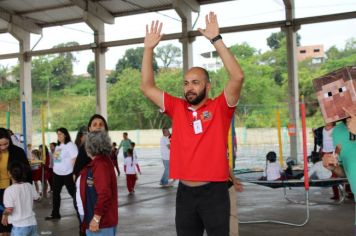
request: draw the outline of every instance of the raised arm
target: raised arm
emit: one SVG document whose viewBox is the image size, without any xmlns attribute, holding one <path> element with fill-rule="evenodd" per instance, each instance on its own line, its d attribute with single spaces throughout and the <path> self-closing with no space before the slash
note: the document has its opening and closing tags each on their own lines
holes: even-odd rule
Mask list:
<svg viewBox="0 0 356 236">
<path fill-rule="evenodd" d="M 239 98 L 243 82 L 244 76 L 243 72 L 239 64 L 233 55 L 230 51 L 226 46 L 220 36 L 219 32 L 219 28 L 216 13 L 210 12 L 206 17 L 206 30 L 200 28 L 198 29 L 207 39 L 211 41 L 223 62 L 224 66 L 228 73 L 230 78 L 225 87 L 225 94 L 229 105 L 234 106 L 236 105 Z"/>
<path fill-rule="evenodd" d="M 142 73 L 141 80 L 141 89 L 145 96 L 150 99 L 150 100 L 164 110 L 163 97 L 163 91 L 159 89 L 156 85 L 154 80 L 153 61 L 153 51 L 160 41 L 162 37 L 161 31 L 162 27 L 162 23 L 158 21 L 152 21 L 150 29 L 148 25 L 146 25 L 146 33 L 144 41 L 144 50 L 142 62 L 142 66 L 141 73 Z"/>
</svg>

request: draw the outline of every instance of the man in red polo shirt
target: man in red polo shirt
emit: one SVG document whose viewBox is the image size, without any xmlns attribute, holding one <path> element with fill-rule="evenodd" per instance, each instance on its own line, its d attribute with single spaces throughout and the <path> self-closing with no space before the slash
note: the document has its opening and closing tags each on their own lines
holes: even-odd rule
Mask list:
<svg viewBox="0 0 356 236">
<path fill-rule="evenodd" d="M 176 205 L 176 228 L 178 236 L 189 236 L 202 235 L 205 229 L 209 236 L 229 236 L 229 216 L 230 206 L 227 182 L 229 175 L 229 170 L 227 156 L 227 138 L 229 125 L 239 98 L 244 76 L 239 64 L 223 42 L 219 32 L 219 28 L 216 15 L 211 11 L 206 17 L 206 29 L 199 29 L 202 35 L 206 37 L 212 43 L 222 60 L 230 78 L 221 94 L 213 99 L 209 99 L 208 94 L 211 87 L 208 71 L 199 67 L 190 68 L 185 74 L 183 83 L 184 99 L 174 97 L 158 88 L 155 84 L 152 64 L 153 60 L 153 51 L 160 41 L 162 37 L 161 31 L 162 23 L 156 21 L 146 26 L 146 34 L 144 42 L 144 51 L 142 65 L 142 75 L 141 88 L 144 94 L 164 111 L 172 120 L 172 131 L 170 165 L 170 178 L 180 180 L 177 192 Z"/>
</svg>

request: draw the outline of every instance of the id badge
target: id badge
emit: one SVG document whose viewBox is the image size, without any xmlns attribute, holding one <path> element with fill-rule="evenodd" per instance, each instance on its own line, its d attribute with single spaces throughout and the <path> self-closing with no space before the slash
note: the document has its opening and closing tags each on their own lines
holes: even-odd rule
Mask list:
<svg viewBox="0 0 356 236">
<path fill-rule="evenodd" d="M 194 122 L 193 120 L 194 133 L 197 134 L 201 133 L 203 132 L 202 127 L 202 125 L 201 120 L 195 120 Z"/>
</svg>

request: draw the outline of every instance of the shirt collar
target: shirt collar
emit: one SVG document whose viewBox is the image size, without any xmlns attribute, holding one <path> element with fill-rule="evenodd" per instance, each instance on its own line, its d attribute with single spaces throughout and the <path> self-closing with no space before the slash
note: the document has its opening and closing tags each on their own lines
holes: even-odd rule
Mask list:
<svg viewBox="0 0 356 236">
<path fill-rule="evenodd" d="M 186 109 L 188 109 L 190 111 L 196 111 L 202 109 L 207 106 L 211 103 L 212 99 L 208 98 L 204 104 L 197 109 L 194 109 L 194 108 L 190 106 L 190 105 L 186 100 Z"/>
</svg>

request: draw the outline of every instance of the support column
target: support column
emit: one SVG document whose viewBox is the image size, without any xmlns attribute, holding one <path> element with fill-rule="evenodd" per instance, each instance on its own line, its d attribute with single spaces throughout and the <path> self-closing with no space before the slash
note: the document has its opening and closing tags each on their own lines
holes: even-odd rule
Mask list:
<svg viewBox="0 0 356 236">
<path fill-rule="evenodd" d="M 299 110 L 299 92 L 298 67 L 295 53 L 297 50 L 297 41 L 296 32 L 298 29 L 293 23 L 295 16 L 294 0 L 284 0 L 286 12 L 286 25 L 284 29 L 286 36 L 287 57 L 288 71 L 288 93 L 290 98 L 289 101 L 289 123 L 294 124 L 296 129 L 295 136 L 290 136 L 290 156 L 294 161 L 298 162 L 298 152 L 299 148 L 298 135 L 298 131 L 300 127 L 299 120 L 300 115 Z"/>
<path fill-rule="evenodd" d="M 176 0 L 173 4 L 176 11 L 179 16 L 181 17 L 182 21 L 182 39 L 181 37 L 180 41 L 182 44 L 183 66 L 183 73 L 184 73 L 190 68 L 193 66 L 193 46 L 192 44 L 195 40 L 195 38 L 190 38 L 188 32 L 192 30 L 192 11 L 198 12 L 200 11 L 200 7 L 198 3 L 196 1 L 192 0 Z"/>
<path fill-rule="evenodd" d="M 182 19 L 182 31 L 183 37 L 180 41 L 182 44 L 183 65 L 183 73 L 184 73 L 190 68 L 193 66 L 193 46 L 192 44 L 194 40 L 195 42 L 195 38 L 190 38 L 189 39 L 187 31 L 188 33 L 191 29 L 192 31 L 191 25 L 192 21 L 191 22 L 191 16 L 190 19 Z"/>
<path fill-rule="evenodd" d="M 20 49 L 20 55 L 19 59 L 20 67 L 20 106 L 24 100 L 26 109 L 24 115 L 21 110 L 21 116 L 26 115 L 26 138 L 27 144 L 32 144 L 32 93 L 31 70 L 31 57 L 27 56 L 26 52 L 30 51 L 30 32 L 25 31 L 18 27 L 10 23 L 9 29 L 9 33 L 15 37 L 19 41 Z"/>
<path fill-rule="evenodd" d="M 96 46 L 93 50 L 95 57 L 95 65 L 96 87 L 96 113 L 100 114 L 107 119 L 107 87 L 105 75 L 105 56 L 106 48 L 101 48 L 99 43 L 105 42 L 105 37 L 104 22 L 89 13 L 87 13 L 85 21 L 90 27 L 94 32 L 94 41 Z"/>
</svg>

